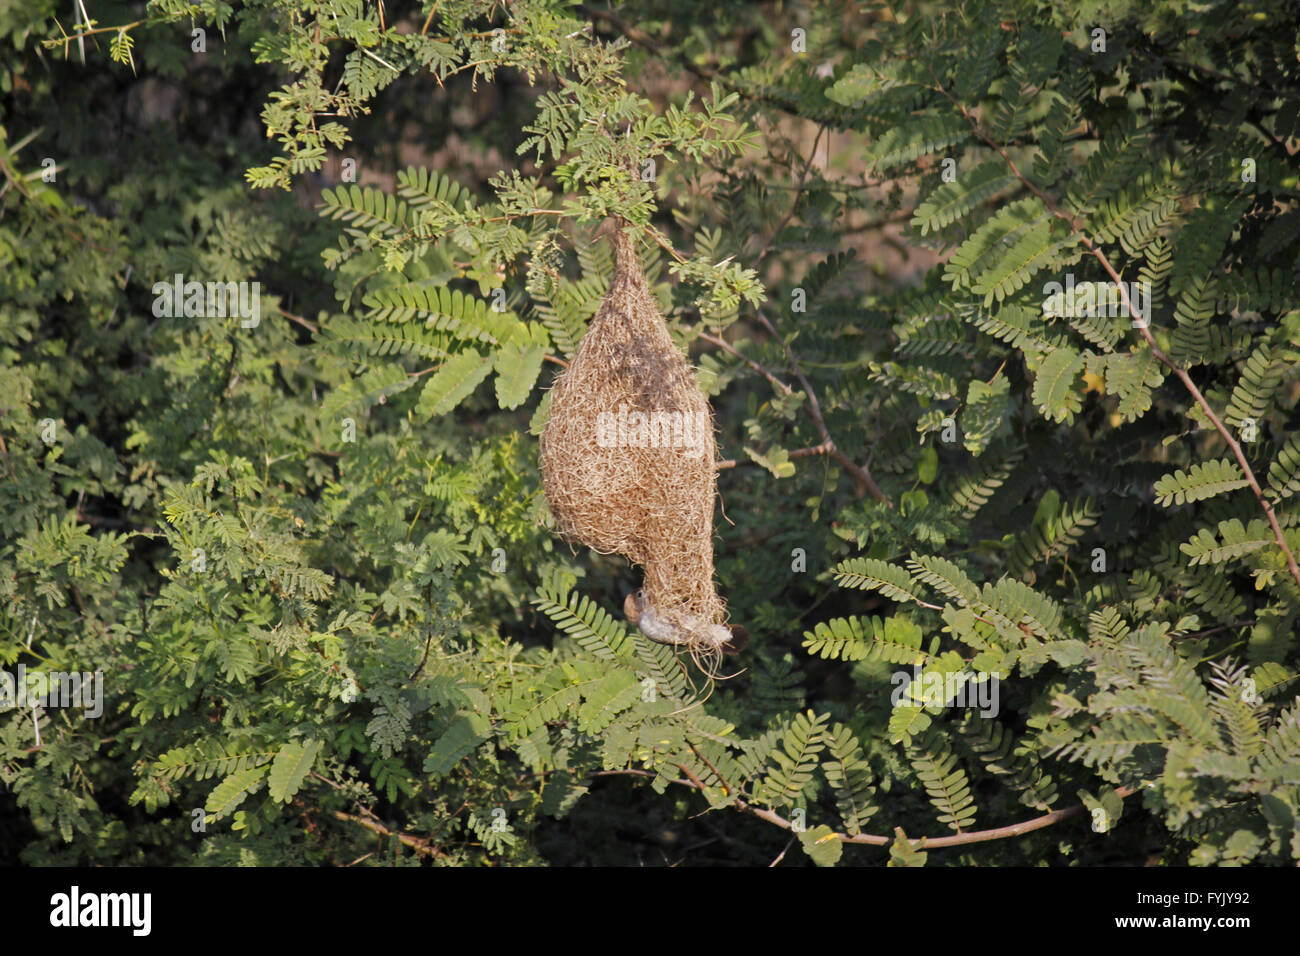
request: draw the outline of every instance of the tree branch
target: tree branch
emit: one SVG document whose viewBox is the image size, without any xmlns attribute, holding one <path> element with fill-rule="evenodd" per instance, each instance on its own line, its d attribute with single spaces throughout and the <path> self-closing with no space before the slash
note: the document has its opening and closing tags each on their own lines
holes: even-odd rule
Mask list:
<svg viewBox="0 0 1300 956">
<path fill-rule="evenodd" d="M 792 394 L 793 390 L 790 386 L 776 378 L 769 370 L 743 354 L 721 338 L 703 332 L 699 334 L 699 338 L 712 344 L 735 356 L 743 361 L 753 369 L 761 374 L 775 387 L 787 396 Z"/>
<path fill-rule="evenodd" d="M 437 857 L 443 855 L 436 849 L 429 846 L 427 840 L 391 831 L 380 823 L 335 810 L 330 812 L 335 819 L 356 824 L 374 833 L 395 839 L 424 856 Z"/>
<path fill-rule="evenodd" d="M 989 829 L 939 837 L 907 838 L 913 849 L 936 849 L 998 840 L 1019 836 L 1051 826 L 1084 813 L 1086 808 L 1081 804 L 1076 804 L 1015 824 Z M 739 811 L 793 832 L 793 823 L 773 811 L 753 806 L 737 795 L 732 805 Z M 895 837 L 872 834 L 848 835 L 834 831 L 833 837 L 846 844 L 888 846 L 896 841 Z M 678 763 L 678 768 L 687 779 L 674 781 L 702 792 L 707 789 L 695 773 L 685 766 Z M 692 747 L 693 752 L 717 775 L 725 793 L 730 794 L 730 789 L 714 766 Z M 656 776 L 645 771 L 630 770 L 602 771 L 601 776 L 628 774 Z M 1122 801 L 1136 792 L 1138 788 L 1120 787 L 1115 792 Z"/>
<path fill-rule="evenodd" d="M 646 50 L 659 56 L 663 56 L 664 52 L 660 44 L 644 31 L 620 18 L 611 11 L 607 11 L 582 3 L 578 8 L 580 12 L 593 20 L 608 24 L 630 41 Z M 704 80 L 713 80 L 717 77 L 717 72 L 707 67 L 702 67 L 684 58 L 678 58 L 674 61 L 683 68 Z"/>
<path fill-rule="evenodd" d="M 783 346 L 792 370 L 809 398 L 809 412 L 824 444 L 828 446 L 828 454 L 849 472 L 861 491 L 869 492 L 876 499 L 893 508 L 893 504 L 877 484 L 867 468 L 858 465 L 839 449 L 828 432 L 817 397 L 809 381 L 804 375 L 790 346 L 778 332 L 772 322 L 760 311 L 756 311 L 757 318 Z"/>
<path fill-rule="evenodd" d="M 1185 369 L 1175 362 L 1158 347 L 1151 332 L 1136 310 L 1126 286 L 1102 249 L 1084 232 L 1076 219 L 1059 209 L 1047 195 L 1021 172 L 1002 146 L 994 141 L 982 128 L 969 109 L 944 89 L 937 75 L 931 70 L 936 89 L 954 106 L 967 121 L 976 135 L 999 155 L 1011 171 L 1044 205 L 1050 214 L 1066 223 L 1115 284 L 1124 307 L 1137 324 L 1138 331 L 1156 359 L 1178 378 L 1233 453 L 1272 530 L 1274 541 L 1284 555 L 1291 576 L 1300 588 L 1300 566 L 1285 538 L 1272 505 L 1267 499 L 1239 442 L 1234 438 Z"/>
<path fill-rule="evenodd" d="M 808 159 L 796 187 L 789 209 L 752 261 L 759 262 L 766 256 L 780 232 L 786 227 L 795 215 L 809 175 L 814 164 L 817 152 L 822 136 L 826 132 L 825 127 L 819 124 L 817 130 Z"/>
<path fill-rule="evenodd" d="M 830 454 L 831 448 L 826 442 L 819 445 L 804 448 L 789 450 L 788 455 L 790 459 Z M 715 469 L 724 470 L 746 465 L 752 465 L 759 466 L 758 462 L 746 459 L 741 460 L 730 459 L 716 462 Z"/>
</svg>

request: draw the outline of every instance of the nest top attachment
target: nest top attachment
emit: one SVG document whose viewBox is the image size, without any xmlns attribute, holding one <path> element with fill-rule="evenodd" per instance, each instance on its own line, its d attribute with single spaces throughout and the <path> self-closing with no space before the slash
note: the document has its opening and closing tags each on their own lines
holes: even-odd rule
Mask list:
<svg viewBox="0 0 1300 956">
<path fill-rule="evenodd" d="M 557 379 L 541 441 L 541 470 L 546 498 L 562 534 L 599 552 L 622 554 L 646 571 L 636 619 L 647 636 L 709 655 L 731 649 L 725 607 L 714 586 L 712 522 L 716 489 L 716 446 L 711 409 L 687 362 L 673 342 L 649 290 L 631 239 L 621 227 L 612 232 L 616 268 L 609 288 L 568 368 Z"/>
</svg>

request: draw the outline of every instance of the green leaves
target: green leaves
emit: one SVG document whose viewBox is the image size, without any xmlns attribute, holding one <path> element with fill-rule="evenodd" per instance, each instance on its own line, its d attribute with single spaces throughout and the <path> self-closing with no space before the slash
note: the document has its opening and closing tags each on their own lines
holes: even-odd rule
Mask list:
<svg viewBox="0 0 1300 956">
<path fill-rule="evenodd" d="M 1134 421 L 1141 417 L 1151 408 L 1153 401 L 1153 389 L 1159 386 L 1164 379 L 1164 369 L 1149 349 L 1143 349 L 1133 354 L 1113 354 L 1105 356 L 1104 382 L 1107 391 L 1120 396 L 1117 412 L 1124 421 Z"/>
<path fill-rule="evenodd" d="M 492 362 L 472 347 L 449 358 L 424 386 L 419 402 L 416 407 L 416 414 L 423 419 L 446 414 L 467 398 L 492 370 Z"/>
<path fill-rule="evenodd" d="M 1274 399 L 1274 394 L 1284 374 L 1295 369 L 1297 353 L 1260 346 L 1246 359 L 1240 380 L 1234 388 L 1223 418 L 1228 427 L 1239 427 L 1245 422 L 1258 423 L 1270 408 Z"/>
<path fill-rule="evenodd" d="M 236 61 L 210 60 L 226 95 L 180 102 L 192 122 L 114 143 L 110 176 L 87 128 L 119 110 L 130 71 L 94 72 L 130 45 L 88 46 L 83 99 L 59 104 L 50 76 L 27 69 L 31 111 L 65 125 L 30 139 L 0 128 L 0 157 L 14 184 L 0 198 L 0 650 L 7 663 L 104 670 L 103 710 L 0 711 L 0 759 L 31 865 L 205 862 L 216 864 L 626 865 L 643 842 L 592 838 L 628 828 L 628 788 L 650 821 L 708 816 L 716 840 L 669 849 L 670 863 L 770 863 L 793 833 L 729 808 L 776 806 L 814 863 L 884 863 L 884 854 L 839 837 L 890 834 L 889 864 L 1035 862 L 1036 836 L 932 848 L 937 834 L 1008 828 L 1062 805 L 1060 786 L 1117 819 L 1117 781 L 1152 791 L 1124 808 L 1137 825 L 1094 834 L 1083 817 L 1051 843 L 1069 865 L 1142 861 L 1129 834 L 1154 835 L 1166 864 L 1295 862 L 1300 652 L 1294 582 L 1242 468 L 1126 315 L 1078 307 L 1121 281 L 1141 283 L 1153 339 L 1221 412 L 1266 490 L 1285 539 L 1300 547 L 1300 442 L 1295 433 L 1297 174 L 1275 148 L 1293 134 L 1294 31 L 1261 28 L 1249 6 L 1188 9 L 1172 35 L 1159 9 L 1120 15 L 1125 49 L 1160 49 L 1161 59 L 1086 50 L 1087 12 L 991 2 L 929 4 L 920 16 L 875 18 L 865 40 L 819 6 L 803 58 L 780 30 L 747 31 L 742 62 L 713 57 L 718 86 L 701 102 L 673 78 L 649 101 L 640 76 L 737 46 L 734 17 L 656 33 L 664 11 L 629 2 L 618 11 L 626 26 L 654 33 L 658 50 L 624 48 L 622 26 L 553 0 L 443 2 L 408 30 L 372 4 L 267 0 L 260 18 L 199 11 L 284 80 L 260 113 L 274 152 L 258 159 L 237 136 L 219 164 L 192 130 L 238 128 L 263 92 Z M 712 683 L 682 651 L 651 642 L 616 611 L 644 571 L 562 543 L 552 533 L 535 461 L 548 374 L 574 355 L 613 274 L 608 245 L 590 227 L 614 216 L 646 229 L 643 263 L 675 341 L 699 368 L 727 455 L 747 466 L 720 471 L 714 582 L 755 640 Z M 174 275 L 262 282 L 267 322 L 239 333 L 208 316 L 147 315 L 149 284 Z M 123 844 L 123 797 L 144 810 L 207 808 L 204 838 L 170 825 Z M 408 122 L 438 88 L 437 170 L 409 167 L 384 185 L 385 165 L 429 146 Z M 811 138 L 753 140 L 740 120 L 837 132 L 828 163 Z M 23 11 L 0 26 L 22 63 L 45 27 Z M 78 176 L 75 191 L 40 182 L 39 158 L 51 147 Z M 300 188 L 277 199 L 222 180 L 230 164 L 252 165 L 251 183 Z M 535 86 L 535 96 L 480 96 L 502 70 Z M 1070 276 L 1075 309 L 1048 310 L 1044 279 Z M 1000 718 L 953 695 L 989 689 L 1000 674 Z M 501 130 L 518 130 L 527 162 L 495 161 Z M 1175 63 L 1233 64 L 1233 84 L 1173 68 Z M 870 469 L 886 500 L 856 493 L 846 462 Z M 904 269 L 874 255 L 905 222 Z M 537 827 L 577 809 L 582 826 Z"/>
<path fill-rule="evenodd" d="M 930 800 L 938 812 L 938 821 L 959 833 L 974 824 L 976 809 L 968 778 L 964 769 L 958 765 L 957 758 L 939 732 L 933 728 L 906 748 L 908 757 Z"/>
<path fill-rule="evenodd" d="M 920 580 L 932 587 L 949 599 L 962 603 L 971 603 L 979 600 L 979 590 L 965 572 L 955 564 L 943 558 L 913 554 L 908 563 L 911 572 Z"/>
<path fill-rule="evenodd" d="M 873 775 L 860 742 L 847 725 L 837 723 L 825 736 L 828 755 L 822 766 L 828 782 L 834 790 L 836 805 L 846 832 L 851 836 L 861 833 L 867 822 L 879 809 L 875 804 L 875 791 L 872 785 Z"/>
<path fill-rule="evenodd" d="M 969 709 L 958 728 L 964 741 L 977 756 L 989 772 L 1018 792 L 1020 800 L 1024 805 L 1045 813 L 1059 797 L 1052 777 L 1044 772 L 1041 762 L 1034 755 L 1032 741 L 1017 746 L 1014 735 L 1000 722 L 983 718 Z"/>
<path fill-rule="evenodd" d="M 925 655 L 921 649 L 922 631 L 908 619 L 895 616 L 883 620 L 879 618 L 839 618 L 817 624 L 813 631 L 804 633 L 804 647 L 810 653 L 826 658 L 850 661 L 877 658 L 897 664 L 911 663 L 923 659 Z"/>
<path fill-rule="evenodd" d="M 841 586 L 869 590 L 879 590 L 885 597 L 902 602 L 918 600 L 918 592 L 910 574 L 906 569 L 871 558 L 853 558 L 840 563 L 834 570 L 836 583 Z"/>
<path fill-rule="evenodd" d="M 322 415 L 328 419 L 350 413 L 364 412 L 413 386 L 415 382 L 400 365 L 386 363 L 370 368 L 358 377 L 331 392 L 322 405 Z"/>
<path fill-rule="evenodd" d="M 968 387 L 966 402 L 960 418 L 964 447 L 978 458 L 995 438 L 1007 431 L 1006 420 L 1014 407 L 1010 395 L 1010 381 L 999 373 L 988 383 L 973 378 Z"/>
<path fill-rule="evenodd" d="M 598 658 L 610 661 L 629 656 L 626 628 L 595 602 L 576 592 L 569 592 L 550 586 L 541 589 L 535 603 L 562 631 L 570 636 L 588 653 Z"/>
<path fill-rule="evenodd" d="M 352 223 L 357 228 L 364 231 L 375 231 L 384 236 L 395 236 L 407 222 L 408 209 L 406 204 L 374 187 L 363 187 L 355 185 L 322 190 L 323 209 L 322 214 L 330 218 Z"/>
<path fill-rule="evenodd" d="M 1273 543 L 1274 538 L 1266 520 L 1261 518 L 1252 520 L 1247 528 L 1239 519 L 1230 519 L 1218 523 L 1219 538 L 1207 528 L 1201 528 L 1191 540 L 1179 546 L 1192 565 L 1217 564 L 1254 552 Z"/>
<path fill-rule="evenodd" d="M 923 842 L 916 844 L 909 840 L 902 828 L 895 828 L 896 837 L 890 844 L 890 854 L 888 866 L 893 867 L 924 867 L 930 854 L 922 851 Z"/>
<path fill-rule="evenodd" d="M 783 448 L 771 449 L 765 455 L 747 445 L 744 449 L 747 456 L 766 470 L 776 479 L 788 478 L 795 474 L 795 464 L 790 460 L 788 450 Z"/>
<path fill-rule="evenodd" d="M 412 208 L 429 207 L 448 207 L 452 210 L 462 210 L 468 205 L 469 194 L 458 182 L 436 170 L 425 167 L 410 166 L 397 174 L 399 192 Z"/>
<path fill-rule="evenodd" d="M 315 763 L 321 747 L 321 740 L 309 740 L 302 743 L 294 742 L 285 745 L 276 756 L 271 766 L 268 778 L 268 792 L 273 799 L 281 803 L 288 803 L 301 787 L 308 773 Z"/>
<path fill-rule="evenodd" d="M 529 396 L 540 372 L 546 347 L 538 344 L 508 344 L 497 353 L 495 367 L 497 373 L 496 392 L 499 405 L 504 409 L 514 409 L 523 403 Z"/>
<path fill-rule="evenodd" d="M 373 325 L 342 318 L 331 323 L 326 328 L 325 332 L 329 339 L 346 347 L 364 347 L 369 355 L 413 355 L 426 359 L 437 360 L 446 357 L 452 347 L 453 337 L 447 333 L 433 331 L 426 326 L 415 322 L 396 324 Z"/>
<path fill-rule="evenodd" d="M 424 760 L 422 771 L 434 779 L 444 777 L 472 750 L 491 736 L 492 730 L 488 718 L 476 713 L 462 713 L 455 717 Z"/>
<path fill-rule="evenodd" d="M 819 825 L 799 833 L 798 838 L 803 849 L 818 866 L 834 866 L 842 857 L 844 845 L 832 829 L 825 825 Z"/>
<path fill-rule="evenodd" d="M 511 411 L 529 399 L 551 341 L 544 327 L 536 323 L 525 324 L 503 309 L 496 309 L 455 289 L 408 284 L 382 288 L 366 296 L 370 309 L 366 322 L 348 319 L 332 322 L 325 330 L 329 340 L 351 349 L 362 347 L 371 355 L 413 356 L 443 361 L 435 374 L 425 382 L 415 413 L 423 419 L 445 415 L 466 399 L 492 370 L 496 372 L 496 395 L 500 407 Z M 332 413 L 356 403 L 355 393 L 361 392 L 369 402 L 382 401 L 415 383 L 414 378 L 395 365 L 386 367 L 374 385 L 357 384 L 344 389 L 326 404 Z M 485 354 L 479 350 L 484 344 L 494 348 Z M 365 373 L 374 377 L 376 369 Z"/>
<path fill-rule="evenodd" d="M 1048 353 L 1039 366 L 1035 377 L 1032 395 L 1034 404 L 1047 419 L 1062 423 L 1071 423 L 1082 406 L 1082 395 L 1074 390 L 1075 383 L 1082 372 L 1085 364 L 1084 356 L 1070 349 L 1058 348 Z"/>
<path fill-rule="evenodd" d="M 865 158 L 875 171 L 882 172 L 900 164 L 913 161 L 922 156 L 944 149 L 968 139 L 971 134 L 969 125 L 961 117 L 927 116 L 892 128 L 872 144 Z"/>
<path fill-rule="evenodd" d="M 614 721 L 620 713 L 644 697 L 644 688 L 634 672 L 620 669 L 608 675 L 597 683 L 584 691 L 584 701 L 578 712 L 578 729 L 584 733 L 597 733 L 602 731 Z"/>
<path fill-rule="evenodd" d="M 952 507 L 963 518 L 968 520 L 975 517 L 1004 484 L 1023 457 L 1023 449 L 999 447 L 993 454 L 984 457 L 975 463 L 972 469 L 951 477 L 947 495 Z"/>
<path fill-rule="evenodd" d="M 1014 576 L 1021 575 L 1034 566 L 1056 555 L 1066 553 L 1098 519 L 1101 513 L 1090 498 L 1061 506 L 1059 494 L 1049 489 L 1039 502 L 1032 525 L 1015 536 L 1008 551 L 1007 564 L 1009 572 Z"/>
<path fill-rule="evenodd" d="M 796 714 L 782 735 L 780 746 L 772 751 L 767 772 L 756 791 L 756 798 L 770 806 L 795 806 L 812 778 L 817 765 L 816 758 L 827 746 L 823 737 L 828 715 L 817 716 L 810 711 L 805 714 Z"/>
<path fill-rule="evenodd" d="M 588 323 L 605 294 L 610 266 L 605 262 L 606 274 L 594 274 L 590 267 L 586 269 L 582 278 L 575 282 L 561 276 L 556 282 L 551 276 L 549 284 L 530 290 L 537 299 L 537 313 L 561 353 L 567 360 L 575 354 Z M 586 251 L 579 249 L 579 257 L 583 258 Z M 591 254 L 587 252 L 586 258 L 591 259 Z"/>
<path fill-rule="evenodd" d="M 1287 498 L 1300 491 L 1300 434 L 1291 436 L 1279 450 L 1275 459 L 1270 466 L 1268 475 L 1269 487 L 1266 493 L 1275 498 Z"/>
<path fill-rule="evenodd" d="M 1014 246 L 1027 236 L 1032 236 L 1029 246 L 1019 247 L 1024 251 L 1046 244 L 1049 214 L 1039 199 L 1032 197 L 1008 204 L 982 225 L 955 251 L 948 261 L 943 278 L 953 285 L 954 290 L 969 289 L 975 293 L 974 285 L 981 284 L 977 294 L 986 295 L 986 305 L 993 300 L 987 296 L 991 290 L 981 280 L 994 267 L 1002 274 L 1000 266 L 1007 254 L 1006 250 Z"/>
<path fill-rule="evenodd" d="M 1193 464 L 1188 471 L 1178 470 L 1163 477 L 1156 482 L 1154 487 L 1157 503 L 1167 506 L 1194 502 L 1214 497 L 1247 486 L 1248 482 L 1242 475 L 1240 467 L 1228 458 Z"/>
<path fill-rule="evenodd" d="M 1024 230 L 1013 233 L 1015 240 L 997 259 L 981 260 L 986 267 L 971 285 L 971 293 L 984 296 L 985 307 L 995 301 L 1000 302 L 1026 285 L 1032 276 L 1054 264 L 1061 245 L 1053 243 L 1053 237 L 1060 231 L 1054 220 L 1040 220 Z M 1005 244 L 1010 235 L 1000 240 Z"/>
<path fill-rule="evenodd" d="M 898 79 L 883 72 L 872 63 L 860 63 L 852 66 L 849 71 L 826 90 L 826 97 L 833 102 L 845 105 L 865 105 L 864 101 L 891 91 L 911 92 L 911 88 L 921 84 Z"/>
<path fill-rule="evenodd" d="M 259 788 L 268 771 L 267 766 L 252 766 L 235 772 L 224 779 L 209 795 L 205 803 L 205 809 L 219 819 L 228 816 L 254 791 Z"/>
<path fill-rule="evenodd" d="M 1016 179 L 1001 161 L 990 161 L 977 166 L 953 182 L 940 185 L 918 206 L 911 222 L 912 227 L 919 229 L 922 236 L 932 231 L 940 230 L 961 219 L 1016 183 Z"/>
</svg>

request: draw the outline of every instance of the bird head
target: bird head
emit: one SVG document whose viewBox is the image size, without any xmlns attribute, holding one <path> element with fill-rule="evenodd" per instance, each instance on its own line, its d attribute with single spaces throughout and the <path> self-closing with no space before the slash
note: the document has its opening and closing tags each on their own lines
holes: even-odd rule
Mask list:
<svg viewBox="0 0 1300 956">
<path fill-rule="evenodd" d="M 722 645 L 721 649 L 724 654 L 736 654 L 742 651 L 746 647 L 749 642 L 749 634 L 745 627 L 738 625 L 729 625 L 729 629 L 731 636 L 729 640 Z"/>
<path fill-rule="evenodd" d="M 644 589 L 640 589 L 627 595 L 624 602 L 624 614 L 628 621 L 634 625 L 639 625 L 645 603 L 645 594 Z"/>
</svg>

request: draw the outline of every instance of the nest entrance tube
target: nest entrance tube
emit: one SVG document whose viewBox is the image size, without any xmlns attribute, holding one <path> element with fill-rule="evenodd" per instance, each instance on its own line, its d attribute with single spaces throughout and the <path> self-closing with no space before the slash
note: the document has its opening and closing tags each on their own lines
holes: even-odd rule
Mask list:
<svg viewBox="0 0 1300 956">
<path fill-rule="evenodd" d="M 710 656 L 733 649 L 724 604 L 714 586 L 712 523 L 716 485 L 716 446 L 711 409 L 689 366 L 671 338 L 640 269 L 632 239 L 620 228 L 613 229 L 615 268 L 609 288 L 570 364 L 556 382 L 539 449 L 544 493 L 562 534 L 599 552 L 621 554 L 644 569 L 643 590 L 628 598 L 628 617 L 651 638 Z"/>
</svg>

